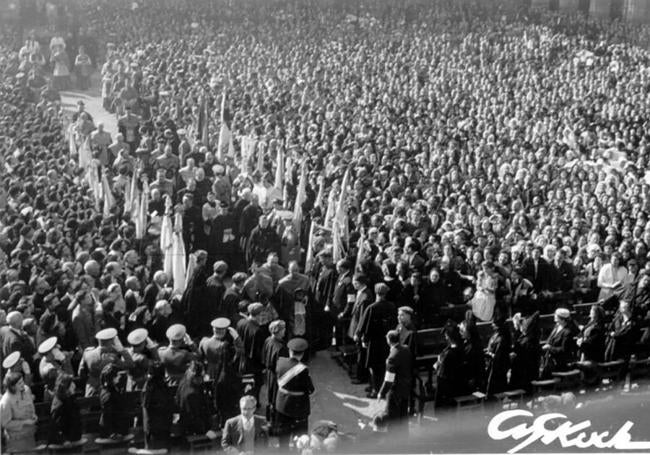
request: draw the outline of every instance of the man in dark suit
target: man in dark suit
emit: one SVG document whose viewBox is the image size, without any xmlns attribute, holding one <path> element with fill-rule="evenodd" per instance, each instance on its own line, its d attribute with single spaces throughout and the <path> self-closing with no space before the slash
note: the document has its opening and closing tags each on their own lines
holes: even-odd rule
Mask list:
<svg viewBox="0 0 650 455">
<path fill-rule="evenodd" d="M 386 334 L 386 341 L 390 347 L 390 351 L 386 363 L 386 371 L 383 383 L 379 393 L 379 398 L 387 400 L 385 420 L 391 430 L 402 428 L 408 434 L 408 411 L 412 382 L 413 360 L 409 348 L 400 343 L 399 331 L 391 330 Z"/>
<path fill-rule="evenodd" d="M 228 419 L 224 425 L 221 443 L 225 453 L 229 455 L 238 455 L 242 453 L 250 454 L 257 451 L 264 452 L 268 449 L 268 426 L 266 421 L 263 417 L 254 415 L 257 405 L 257 401 L 253 396 L 245 395 L 240 400 L 240 405 L 241 415 Z"/>
<path fill-rule="evenodd" d="M 385 360 L 389 352 L 388 346 L 385 341 L 386 333 L 396 326 L 396 313 L 394 303 L 385 300 L 390 288 L 385 283 L 377 283 L 374 288 L 376 296 L 376 301 L 367 307 L 362 316 L 357 331 L 357 337 L 361 340 L 362 348 L 366 349 L 366 368 L 368 368 L 370 375 L 370 391 L 367 396 L 370 398 L 377 398 L 377 392 L 382 384 L 385 367 Z"/>
<path fill-rule="evenodd" d="M 549 379 L 554 371 L 568 371 L 570 362 L 574 359 L 576 350 L 575 334 L 573 330 L 574 325 L 570 319 L 571 315 L 569 310 L 565 308 L 557 308 L 554 315 L 556 325 L 542 348 L 544 355 L 542 362 L 542 366 L 541 379 Z"/>
<path fill-rule="evenodd" d="M 352 384 L 359 384 L 367 382 L 368 374 L 366 366 L 366 360 L 365 351 L 357 334 L 358 325 L 362 315 L 366 308 L 373 302 L 374 298 L 372 291 L 368 286 L 368 278 L 364 275 L 355 275 L 352 283 L 356 293 L 355 301 L 347 304 L 342 317 L 351 317 L 350 323 L 348 329 L 348 337 L 353 339 L 357 345 L 358 349 L 356 379 L 355 377 Z"/>
<path fill-rule="evenodd" d="M 275 404 L 279 434 L 279 447 L 282 452 L 288 451 L 290 435 L 303 435 L 309 433 L 308 422 L 310 411 L 310 395 L 315 391 L 307 366 L 301 361 L 305 352 L 308 348 L 308 342 L 302 338 L 294 338 L 288 342 L 289 358 L 280 357 L 277 362 L 276 373 L 278 380 L 277 396 Z"/>
<path fill-rule="evenodd" d="M 331 310 L 334 314 L 338 315 L 338 321 L 336 324 L 336 342 L 337 346 L 343 346 L 345 342 L 345 333 L 347 333 L 347 325 L 343 313 L 349 303 L 354 303 L 356 298 L 355 294 L 356 292 L 352 284 L 352 278 L 353 276 L 350 263 L 346 260 L 339 260 L 336 265 L 338 277 L 333 294 Z"/>
<path fill-rule="evenodd" d="M 532 251 L 530 257 L 524 260 L 522 267 L 523 267 L 523 277 L 527 279 L 532 283 L 535 294 L 539 294 L 543 291 L 548 290 L 548 283 L 547 278 L 550 274 L 548 261 L 541 257 L 542 251 L 541 247 L 535 246 Z"/>
</svg>

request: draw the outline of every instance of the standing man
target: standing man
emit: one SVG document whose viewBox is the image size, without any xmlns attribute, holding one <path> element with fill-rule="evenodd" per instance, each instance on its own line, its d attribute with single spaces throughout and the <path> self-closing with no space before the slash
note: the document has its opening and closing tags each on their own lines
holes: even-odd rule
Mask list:
<svg viewBox="0 0 650 455">
<path fill-rule="evenodd" d="M 351 383 L 355 384 L 361 384 L 367 382 L 368 378 L 368 371 L 366 367 L 366 350 L 363 346 L 357 332 L 361 317 L 366 308 L 373 302 L 374 298 L 372 291 L 368 286 L 368 279 L 365 275 L 357 274 L 354 278 L 352 283 L 356 293 L 355 299 L 352 303 L 348 302 L 347 306 L 343 313 L 343 317 L 351 317 L 350 323 L 348 329 L 348 337 L 354 339 L 358 350 L 356 376 Z"/>
<path fill-rule="evenodd" d="M 266 414 L 269 421 L 275 423 L 274 412 L 274 407 L 277 394 L 277 379 L 276 372 L 277 362 L 280 357 L 288 357 L 289 353 L 285 342 L 286 326 L 285 322 L 281 320 L 275 320 L 268 326 L 271 334 L 265 341 L 263 349 L 263 360 L 266 371 L 266 380 L 268 396 Z"/>
<path fill-rule="evenodd" d="M 305 351 L 309 348 L 307 341 L 301 338 L 294 338 L 288 342 L 289 358 L 278 358 L 276 370 L 278 391 L 275 404 L 279 434 L 279 446 L 281 451 L 288 451 L 290 436 L 308 434 L 309 430 L 308 420 L 310 413 L 310 396 L 315 390 L 307 366 L 301 362 Z"/>
<path fill-rule="evenodd" d="M 318 257 L 321 263 L 321 268 L 314 287 L 315 304 L 313 309 L 315 325 L 313 338 L 316 342 L 315 350 L 328 348 L 331 343 L 332 333 L 334 322 L 333 304 L 332 304 L 337 283 L 338 275 L 336 268 L 332 260 L 332 253 L 328 248 L 319 253 Z"/>
<path fill-rule="evenodd" d="M 230 320 L 226 318 L 217 318 L 211 322 L 213 337 L 204 337 L 199 344 L 199 353 L 202 361 L 207 364 L 206 372 L 213 381 L 213 395 L 215 407 L 219 414 L 219 426 L 223 425 L 226 421 L 237 414 L 237 404 L 241 394 L 241 379 L 238 373 L 237 363 L 237 354 L 242 351 L 242 342 L 236 330 L 230 326 Z"/>
<path fill-rule="evenodd" d="M 385 283 L 377 283 L 374 288 L 376 296 L 376 301 L 367 307 L 362 316 L 359 324 L 356 337 L 361 340 L 362 348 L 366 350 L 366 361 L 365 366 L 368 368 L 370 376 L 370 390 L 368 394 L 368 398 L 376 398 L 383 381 L 385 367 L 385 360 L 388 354 L 388 346 L 385 341 L 386 333 L 393 328 L 397 322 L 395 315 L 395 305 L 385 299 L 390 289 Z"/>
<path fill-rule="evenodd" d="M 254 415 L 257 406 L 257 402 L 253 396 L 245 395 L 239 401 L 241 415 L 233 417 L 227 420 L 223 428 L 223 434 L 221 442 L 222 447 L 227 455 L 253 454 L 257 451 L 264 453 L 268 450 L 268 425 L 264 418 L 259 416 Z"/>
<path fill-rule="evenodd" d="M 248 317 L 239 321 L 237 327 L 237 331 L 243 342 L 243 352 L 241 356 L 239 370 L 241 375 L 251 375 L 254 379 L 253 389 L 250 394 L 258 398 L 259 392 L 263 379 L 263 374 L 264 366 L 262 360 L 262 353 L 265 340 L 268 332 L 262 329 L 259 320 L 264 307 L 261 303 L 256 302 L 248 305 L 247 309 L 248 313 Z"/>
<path fill-rule="evenodd" d="M 120 133 L 125 138 L 125 142 L 129 145 L 130 152 L 135 153 L 140 141 L 139 135 L 140 117 L 132 113 L 131 105 L 127 104 L 125 107 L 126 114 L 118 119 L 118 128 Z"/>
<path fill-rule="evenodd" d="M 388 424 L 389 430 L 402 429 L 408 434 L 408 410 L 411 390 L 412 374 L 413 369 L 412 364 L 413 360 L 410 351 L 407 347 L 400 344 L 399 337 L 399 333 L 395 330 L 390 330 L 386 336 L 386 340 L 390 348 L 390 352 L 386 361 L 386 371 L 383 384 L 379 392 L 379 399 L 387 399 L 386 412 L 386 419 Z"/>
<path fill-rule="evenodd" d="M 86 378 L 86 385 L 85 396 L 87 397 L 99 395 L 100 383 L 100 375 L 106 365 L 113 364 L 119 369 L 125 370 L 132 367 L 133 363 L 131 355 L 122 345 L 117 335 L 117 330 L 113 328 L 107 328 L 98 332 L 95 336 L 98 342 L 99 346 L 95 347 L 90 347 L 85 350 L 79 367 L 78 375 L 82 378 Z"/>
<path fill-rule="evenodd" d="M 175 387 L 183 377 L 191 361 L 196 359 L 196 347 L 187 333 L 184 325 L 180 324 L 174 324 L 167 329 L 166 335 L 170 343 L 165 347 L 159 348 L 159 357 L 162 364 L 165 368 L 168 384 Z"/>
</svg>

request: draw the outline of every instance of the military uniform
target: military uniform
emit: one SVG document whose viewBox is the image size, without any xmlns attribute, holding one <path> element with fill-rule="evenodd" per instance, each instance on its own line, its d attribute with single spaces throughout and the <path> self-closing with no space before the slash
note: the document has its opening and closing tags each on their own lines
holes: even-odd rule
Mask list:
<svg viewBox="0 0 650 455">
<path fill-rule="evenodd" d="M 184 346 L 179 347 L 175 346 L 160 347 L 158 352 L 160 360 L 165 369 L 169 385 L 177 385 L 183 377 L 191 361 L 196 359 L 196 354 L 189 349 L 188 347 Z"/>
<path fill-rule="evenodd" d="M 288 448 L 289 439 L 292 434 L 297 435 L 308 434 L 308 420 L 310 413 L 310 395 L 315 391 L 307 366 L 294 357 L 286 358 L 282 357 L 277 360 L 276 375 L 279 380 L 275 405 L 280 437 L 280 448 Z M 287 343 L 290 350 L 296 352 L 303 352 L 307 350 L 307 342 L 299 338 L 294 338 Z"/>
<path fill-rule="evenodd" d="M 237 415 L 239 400 L 242 395 L 241 379 L 238 373 L 238 353 L 243 351 L 242 341 L 239 337 L 235 338 L 227 332 L 221 340 L 215 336 L 203 338 L 199 345 L 199 352 L 201 359 L 207 363 L 206 372 L 214 382 L 213 388 L 215 407 L 219 412 L 220 426 L 224 424 L 226 420 Z M 218 318 L 211 323 L 213 327 L 219 329 L 227 329 L 230 325 L 230 321 L 226 318 Z"/>
<path fill-rule="evenodd" d="M 103 368 L 109 364 L 114 364 L 120 369 L 127 369 L 132 366 L 132 359 L 130 354 L 125 350 L 120 353 L 113 346 L 99 346 L 97 347 L 90 347 L 85 349 L 79 368 L 78 376 L 87 378 L 85 393 L 85 397 L 95 396 L 99 394 L 100 382 L 100 375 Z"/>
</svg>

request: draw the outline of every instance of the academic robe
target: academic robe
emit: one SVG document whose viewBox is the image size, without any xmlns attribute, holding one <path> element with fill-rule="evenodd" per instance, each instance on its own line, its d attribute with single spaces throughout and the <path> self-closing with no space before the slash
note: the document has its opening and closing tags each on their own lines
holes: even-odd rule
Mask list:
<svg viewBox="0 0 650 455">
<path fill-rule="evenodd" d="M 208 300 L 207 296 L 206 282 L 209 276 L 208 270 L 205 264 L 197 267 L 189 281 L 181 299 L 181 303 L 184 313 L 186 329 L 189 334 L 194 337 L 204 336 L 211 333 L 210 325 L 211 319 L 206 318 L 206 314 L 210 312 L 210 306 L 214 304 Z"/>
<path fill-rule="evenodd" d="M 488 374 L 486 391 L 487 395 L 493 395 L 507 389 L 507 373 L 510 366 L 510 344 L 508 328 L 504 328 L 495 332 L 490 339 L 487 348 L 487 352 L 491 354 L 488 358 L 488 362 L 487 370 Z"/>
<path fill-rule="evenodd" d="M 521 388 L 525 390 L 531 390 L 531 381 L 536 380 L 539 372 L 539 365 L 541 353 L 539 341 L 540 337 L 539 320 L 539 311 L 524 319 L 519 330 L 515 330 L 514 336 L 513 351 L 516 355 L 512 361 L 510 384 L 510 389 L 516 389 Z"/>
<path fill-rule="evenodd" d="M 289 353 L 286 344 L 283 340 L 278 340 L 275 336 L 271 335 L 265 340 L 263 348 L 263 362 L 266 369 L 266 377 L 268 404 L 274 406 L 278 389 L 276 372 L 277 362 L 279 357 L 289 357 Z"/>
</svg>

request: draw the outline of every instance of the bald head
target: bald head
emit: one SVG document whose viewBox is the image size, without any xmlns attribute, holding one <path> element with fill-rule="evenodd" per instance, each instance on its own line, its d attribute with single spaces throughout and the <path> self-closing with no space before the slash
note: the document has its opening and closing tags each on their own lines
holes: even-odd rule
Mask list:
<svg viewBox="0 0 650 455">
<path fill-rule="evenodd" d="M 22 330 L 23 320 L 23 314 L 17 311 L 11 311 L 7 316 L 7 322 L 9 326 L 17 330 Z"/>
</svg>

